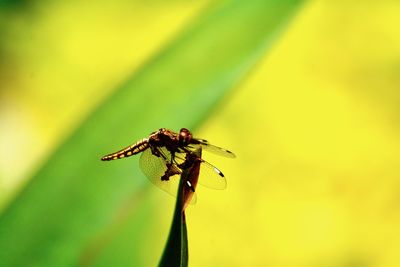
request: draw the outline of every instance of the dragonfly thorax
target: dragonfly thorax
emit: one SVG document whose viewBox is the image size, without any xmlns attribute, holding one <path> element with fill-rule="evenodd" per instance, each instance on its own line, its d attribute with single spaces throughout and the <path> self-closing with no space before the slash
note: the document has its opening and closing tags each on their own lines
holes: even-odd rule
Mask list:
<svg viewBox="0 0 400 267">
<path fill-rule="evenodd" d="M 180 152 L 185 147 L 189 145 L 192 140 L 192 135 L 190 131 L 186 128 L 182 128 L 179 133 L 174 132 L 164 128 L 162 128 L 157 131 L 151 134 L 149 138 L 149 143 L 150 147 L 165 147 L 168 151 L 173 152 Z"/>
<path fill-rule="evenodd" d="M 176 133 L 167 129 L 163 128 L 162 128 L 157 131 L 153 133 L 149 136 L 149 140 L 148 140 L 150 147 L 165 147 L 168 151 L 173 152 L 175 152 L 179 150 L 179 135 Z"/>
</svg>

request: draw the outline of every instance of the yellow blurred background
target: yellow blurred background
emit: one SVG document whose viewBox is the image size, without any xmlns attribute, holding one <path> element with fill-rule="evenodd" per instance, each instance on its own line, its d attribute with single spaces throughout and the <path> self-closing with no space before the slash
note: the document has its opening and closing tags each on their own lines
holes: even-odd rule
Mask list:
<svg viewBox="0 0 400 267">
<path fill-rule="evenodd" d="M 80 123 L 106 96 L 161 48 L 178 34 L 192 18 L 205 7 L 206 1 L 173 1 L 167 4 L 160 1 L 93 1 L 75 1 L 64 3 L 57 1 L 47 1 L 42 3 L 18 5 L 4 8 L 1 14 L 4 34 L 2 42 L 1 77 L 0 91 L 1 97 L 0 128 L 1 155 L 0 170 L 2 197 L 6 195 L 33 173 L 39 165 L 43 164 L 47 157 Z M 26 159 L 21 161 L 21 154 Z"/>
<path fill-rule="evenodd" d="M 228 190 L 218 191 L 198 188 L 198 204 L 187 210 L 190 266 L 296 266 L 391 267 L 400 266 L 400 130 L 399 126 L 400 80 L 400 1 L 310 1 L 302 7 L 272 48 L 247 78 L 224 99 L 223 103 L 195 134 L 237 153 L 236 160 L 222 159 L 204 153 L 204 158 L 223 170 L 228 180 Z M 27 180 L 47 159 L 55 148 L 67 138 L 88 114 L 129 74 L 143 64 L 171 40 L 211 2 L 205 1 L 132 1 L 117 1 L 111 4 L 106 1 L 97 1 L 64 3 L 47 1 L 23 8 L 9 7 L 2 9 L 2 35 L 0 51 L 0 205 L 5 206 Z M 137 15 L 131 16 L 132 9 Z"/>
</svg>

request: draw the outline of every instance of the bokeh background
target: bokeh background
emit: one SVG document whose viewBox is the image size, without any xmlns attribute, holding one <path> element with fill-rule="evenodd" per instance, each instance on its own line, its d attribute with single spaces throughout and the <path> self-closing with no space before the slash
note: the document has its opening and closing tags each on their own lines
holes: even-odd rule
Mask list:
<svg viewBox="0 0 400 267">
<path fill-rule="evenodd" d="M 232 160 L 204 153 L 204 158 L 223 170 L 228 180 L 228 190 L 220 191 L 198 187 L 198 203 L 187 210 L 190 266 L 304 266 L 345 267 L 400 266 L 400 22 L 400 1 L 394 1 L 167 1 L 9 1 L 0 2 L 0 266 L 155 266 L 160 258 L 172 218 L 174 199 L 150 184 L 139 170 L 137 158 L 110 163 L 101 163 L 98 157 L 127 145 L 160 127 L 174 128 L 191 127 L 196 135 L 235 152 L 238 158 Z"/>
</svg>

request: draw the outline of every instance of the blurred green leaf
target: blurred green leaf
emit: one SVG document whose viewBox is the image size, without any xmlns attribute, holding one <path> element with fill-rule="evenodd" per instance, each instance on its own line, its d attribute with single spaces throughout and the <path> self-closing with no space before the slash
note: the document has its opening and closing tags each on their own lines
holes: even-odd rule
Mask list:
<svg viewBox="0 0 400 267">
<path fill-rule="evenodd" d="M 147 135 L 152 131 L 160 127 L 176 129 L 183 127 L 193 128 L 199 125 L 212 111 L 225 94 L 241 81 L 261 57 L 276 35 L 301 1 L 297 0 L 275 1 L 226 1 L 212 7 L 200 17 L 170 45 L 151 60 L 101 105 L 48 160 L 0 217 L 0 266 L 67 266 L 76 265 L 87 248 L 126 208 L 135 215 L 125 217 L 140 237 L 140 230 L 150 225 L 143 221 L 151 208 L 146 199 L 147 182 L 133 160 L 123 160 L 107 164 L 98 160 L 102 155 L 119 148 Z M 100 262 L 95 259 L 101 256 L 93 253 L 91 258 L 80 263 L 86 265 L 117 261 L 124 263 L 125 257 L 129 258 L 129 264 L 121 266 L 141 266 L 139 252 L 133 248 L 126 248 L 130 241 L 121 244 L 112 242 L 118 246 L 124 246 L 123 255 L 108 255 L 108 248 L 103 248 Z M 111 233 L 109 240 L 113 240 L 115 233 Z M 124 206 L 127 202 L 132 204 L 128 208 Z M 152 255 L 156 260 L 159 255 Z"/>
</svg>

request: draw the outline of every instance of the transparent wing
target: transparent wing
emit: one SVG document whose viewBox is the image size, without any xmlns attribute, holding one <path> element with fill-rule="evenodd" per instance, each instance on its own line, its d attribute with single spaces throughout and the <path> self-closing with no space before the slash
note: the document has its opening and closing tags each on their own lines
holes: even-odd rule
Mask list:
<svg viewBox="0 0 400 267">
<path fill-rule="evenodd" d="M 200 184 L 207 187 L 220 190 L 224 189 L 228 186 L 227 185 L 226 179 L 223 173 L 217 168 L 211 164 L 203 160 L 200 169 L 200 176 L 198 182 Z"/>
<path fill-rule="evenodd" d="M 171 154 L 167 149 L 163 148 L 159 148 L 158 151 L 165 157 L 158 157 L 152 154 L 151 149 L 147 149 L 142 153 L 139 161 L 139 165 L 142 171 L 151 182 L 158 187 L 172 196 L 176 197 L 178 188 L 181 170 L 173 163 L 171 163 Z M 169 176 L 167 180 L 162 180 L 162 178 L 166 173 L 168 171 L 173 175 Z M 194 204 L 196 202 L 196 198 L 195 193 L 191 200 L 190 204 Z M 168 169 L 167 165 L 172 165 L 169 170 Z"/>
<path fill-rule="evenodd" d="M 197 145 L 199 145 L 206 150 L 210 152 L 218 155 L 227 157 L 231 158 L 235 158 L 236 157 L 234 153 L 228 150 L 211 144 L 206 140 L 202 139 L 198 139 L 194 138 L 193 141 L 193 148 Z"/>
<path fill-rule="evenodd" d="M 213 189 L 222 190 L 226 188 L 227 186 L 227 182 L 225 177 L 223 173 L 218 168 L 206 161 L 200 158 L 201 161 L 200 170 L 198 181 L 198 183 L 206 187 Z M 181 161 L 183 160 L 182 156 L 178 154 L 175 158 L 180 160 Z"/>
</svg>

